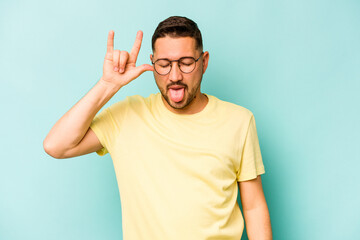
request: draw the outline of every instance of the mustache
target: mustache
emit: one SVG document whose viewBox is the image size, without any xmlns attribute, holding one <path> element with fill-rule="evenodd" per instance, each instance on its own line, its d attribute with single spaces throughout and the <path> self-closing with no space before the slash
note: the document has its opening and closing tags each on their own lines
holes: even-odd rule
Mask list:
<svg viewBox="0 0 360 240">
<path fill-rule="evenodd" d="M 172 86 L 182 86 L 186 88 L 187 86 L 187 85 L 181 82 L 175 82 L 177 83 L 173 82 L 175 83 L 171 83 L 167 85 L 167 89 L 171 87 Z"/>
</svg>

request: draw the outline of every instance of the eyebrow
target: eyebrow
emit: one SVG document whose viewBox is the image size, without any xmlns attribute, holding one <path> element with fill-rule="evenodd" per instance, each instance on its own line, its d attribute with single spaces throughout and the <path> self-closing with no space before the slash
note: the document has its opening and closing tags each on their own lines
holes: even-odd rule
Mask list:
<svg viewBox="0 0 360 240">
<path fill-rule="evenodd" d="M 195 57 L 191 56 L 184 56 L 182 57 L 174 60 L 178 60 L 184 58 L 194 58 L 195 60 Z M 158 58 L 157 60 L 156 58 L 156 62 L 158 60 L 166 60 L 173 61 L 167 58 Z"/>
</svg>

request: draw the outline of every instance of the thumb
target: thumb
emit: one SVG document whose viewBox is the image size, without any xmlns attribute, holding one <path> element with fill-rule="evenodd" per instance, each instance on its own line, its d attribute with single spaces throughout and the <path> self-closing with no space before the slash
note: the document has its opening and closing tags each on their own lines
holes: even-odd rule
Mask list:
<svg viewBox="0 0 360 240">
<path fill-rule="evenodd" d="M 144 64 L 139 66 L 139 67 L 143 68 L 144 72 L 147 71 L 154 71 L 154 67 L 151 65 L 147 64 Z"/>
<path fill-rule="evenodd" d="M 135 71 L 135 75 L 138 77 L 139 76 L 146 71 L 154 71 L 154 67 L 151 65 L 147 64 L 143 64 L 143 65 L 138 66 L 134 69 Z"/>
</svg>

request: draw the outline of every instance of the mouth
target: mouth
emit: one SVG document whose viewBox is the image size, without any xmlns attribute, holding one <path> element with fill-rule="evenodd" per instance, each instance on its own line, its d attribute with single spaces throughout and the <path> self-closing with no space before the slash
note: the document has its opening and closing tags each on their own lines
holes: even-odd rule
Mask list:
<svg viewBox="0 0 360 240">
<path fill-rule="evenodd" d="M 185 87 L 186 86 L 180 85 L 172 85 L 168 87 L 169 95 L 170 99 L 174 102 L 178 103 L 182 101 L 184 99 Z"/>
</svg>

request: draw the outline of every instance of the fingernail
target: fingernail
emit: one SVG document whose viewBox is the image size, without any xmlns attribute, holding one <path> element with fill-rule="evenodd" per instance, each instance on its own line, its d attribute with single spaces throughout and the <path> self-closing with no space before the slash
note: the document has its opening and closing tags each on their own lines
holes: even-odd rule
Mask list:
<svg viewBox="0 0 360 240">
<path fill-rule="evenodd" d="M 119 72 L 122 73 L 124 72 L 124 69 L 122 67 Z"/>
<path fill-rule="evenodd" d="M 119 68 L 118 67 L 114 67 L 114 71 L 119 71 Z"/>
</svg>

